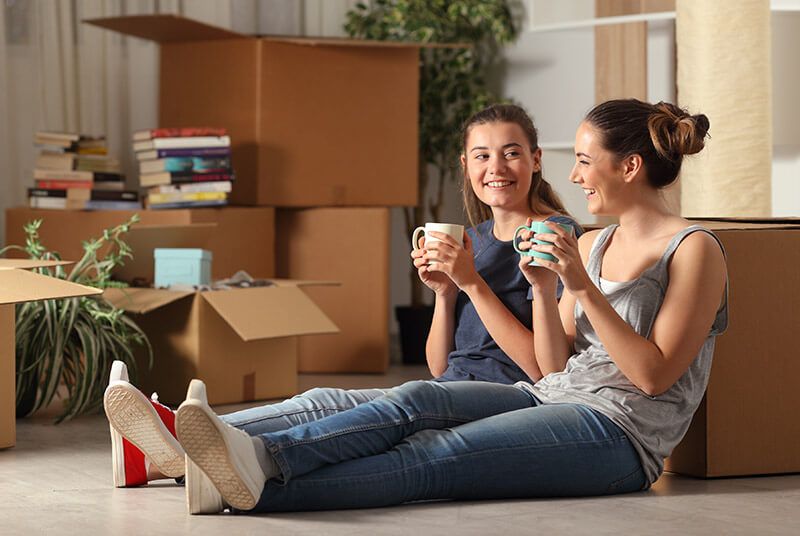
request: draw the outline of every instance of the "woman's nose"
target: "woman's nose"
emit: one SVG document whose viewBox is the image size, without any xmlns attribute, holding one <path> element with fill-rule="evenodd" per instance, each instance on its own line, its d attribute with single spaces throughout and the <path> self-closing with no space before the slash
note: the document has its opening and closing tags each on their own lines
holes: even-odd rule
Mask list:
<svg viewBox="0 0 800 536">
<path fill-rule="evenodd" d="M 578 183 L 580 180 L 579 174 L 577 169 L 577 165 L 575 165 L 572 169 L 569 176 L 569 180 L 573 183 Z"/>
<path fill-rule="evenodd" d="M 503 172 L 506 168 L 506 163 L 504 159 L 500 158 L 491 158 L 489 168 L 490 173 L 495 174 Z"/>
</svg>

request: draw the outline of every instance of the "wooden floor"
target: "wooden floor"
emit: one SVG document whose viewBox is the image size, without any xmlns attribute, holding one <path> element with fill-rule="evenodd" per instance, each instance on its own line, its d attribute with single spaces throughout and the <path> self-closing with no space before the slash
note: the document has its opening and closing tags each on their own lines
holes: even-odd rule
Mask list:
<svg viewBox="0 0 800 536">
<path fill-rule="evenodd" d="M 224 534 L 329 535 L 437 535 L 596 534 L 711 535 L 722 534 L 800 534 L 800 475 L 712 480 L 700 480 L 667 474 L 650 491 L 613 497 L 571 499 L 425 503 L 382 509 L 253 516 L 187 516 L 183 488 L 166 482 L 135 489 L 114 489 L 111 484 L 110 443 L 106 420 L 98 414 L 54 427 L 48 418 L 27 419 L 18 423 L 18 446 L 0 453 L 0 534 L 93 534 L 134 535 Z M 349 388 L 389 386 L 425 376 L 425 368 L 397 366 L 386 375 L 302 375 L 302 388 L 324 385 Z M 219 412 L 226 412 L 239 407 L 218 408 Z"/>
</svg>

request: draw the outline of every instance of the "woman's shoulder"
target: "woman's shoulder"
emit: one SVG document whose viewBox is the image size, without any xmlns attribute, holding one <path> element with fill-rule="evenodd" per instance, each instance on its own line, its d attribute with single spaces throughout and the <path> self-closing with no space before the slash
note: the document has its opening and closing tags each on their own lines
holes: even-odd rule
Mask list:
<svg viewBox="0 0 800 536">
<path fill-rule="evenodd" d="M 581 236 L 578 237 L 578 242 L 579 250 L 583 259 L 587 259 L 592 248 L 599 235 L 605 230 L 602 228 L 600 229 L 595 229 L 584 232 Z"/>
<path fill-rule="evenodd" d="M 697 225 L 686 226 L 686 231 L 690 231 L 681 240 L 679 245 L 675 247 L 672 263 L 677 263 L 686 262 L 694 264 L 707 262 L 716 259 L 716 262 L 720 262 L 724 263 L 724 251 L 718 238 L 709 230 Z"/>
</svg>

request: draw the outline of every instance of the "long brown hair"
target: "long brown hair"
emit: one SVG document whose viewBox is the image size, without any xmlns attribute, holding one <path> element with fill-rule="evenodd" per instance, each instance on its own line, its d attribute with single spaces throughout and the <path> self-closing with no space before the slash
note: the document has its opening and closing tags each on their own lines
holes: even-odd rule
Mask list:
<svg viewBox="0 0 800 536">
<path fill-rule="evenodd" d="M 465 122 L 462 131 L 462 145 L 466 155 L 466 145 L 468 136 L 472 128 L 477 125 L 496 123 L 512 123 L 518 125 L 526 135 L 532 153 L 538 149 L 538 134 L 532 120 L 525 110 L 519 106 L 511 104 L 493 104 L 476 113 Z M 537 213 L 557 212 L 563 214 L 568 214 L 560 198 L 549 183 L 543 178 L 541 170 L 532 173 L 532 181 L 529 193 L 529 207 L 532 212 Z M 463 172 L 462 192 L 464 205 L 470 225 L 474 226 L 492 217 L 491 208 L 479 199 L 472 188 L 465 165 Z"/>
</svg>

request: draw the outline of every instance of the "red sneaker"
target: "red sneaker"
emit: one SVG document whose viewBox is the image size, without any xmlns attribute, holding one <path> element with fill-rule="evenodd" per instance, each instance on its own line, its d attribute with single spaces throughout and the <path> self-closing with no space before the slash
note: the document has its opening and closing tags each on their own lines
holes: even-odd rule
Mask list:
<svg viewBox="0 0 800 536">
<path fill-rule="evenodd" d="M 129 487 L 147 484 L 147 461 L 151 463 L 165 476 L 175 478 L 183 476 L 185 471 L 185 459 L 183 449 L 176 438 L 175 427 L 175 412 L 158 402 L 155 394 L 153 399 L 148 399 L 128 381 L 127 369 L 123 361 L 113 361 L 109 383 L 104 396 L 104 408 L 111 428 L 113 479 L 115 487 Z"/>
</svg>

